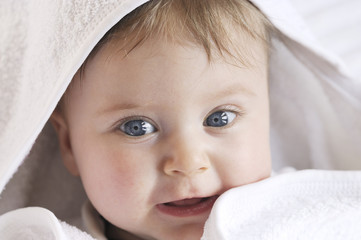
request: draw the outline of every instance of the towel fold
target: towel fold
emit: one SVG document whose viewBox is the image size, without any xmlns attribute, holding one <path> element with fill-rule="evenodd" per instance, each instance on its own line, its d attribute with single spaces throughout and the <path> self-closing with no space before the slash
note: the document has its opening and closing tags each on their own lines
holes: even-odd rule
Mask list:
<svg viewBox="0 0 361 240">
<path fill-rule="evenodd" d="M 38 207 L 29 207 L 12 211 L 4 215 L 0 216 L 0 232 L 1 240 L 65 240 L 95 240 L 91 236 L 75 227 L 71 226 L 64 222 L 60 222 L 53 213 L 46 209 Z"/>
<path fill-rule="evenodd" d="M 361 217 L 361 172 L 357 171 L 346 172 L 339 171 L 306 170 L 297 172 L 283 174 L 263 181 L 230 190 L 218 199 L 205 226 L 205 230 L 202 240 L 245 240 L 250 239 L 265 240 L 276 239 L 274 240 L 291 239 L 344 240 L 361 239 L 361 231 L 360 227 Z"/>
</svg>

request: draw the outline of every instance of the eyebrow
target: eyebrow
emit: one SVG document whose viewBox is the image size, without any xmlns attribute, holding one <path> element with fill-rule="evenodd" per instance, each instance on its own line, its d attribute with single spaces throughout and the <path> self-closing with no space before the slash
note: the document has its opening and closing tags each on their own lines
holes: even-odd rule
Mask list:
<svg viewBox="0 0 361 240">
<path fill-rule="evenodd" d="M 247 88 L 239 84 L 235 84 L 237 85 L 233 85 L 229 86 L 222 90 L 213 94 L 210 94 L 210 96 L 206 98 L 209 99 L 214 99 L 221 98 L 225 96 L 231 95 L 242 94 L 248 96 L 256 96 L 256 94 L 254 92 Z"/>
<path fill-rule="evenodd" d="M 109 108 L 99 110 L 97 113 L 97 115 L 100 115 L 116 111 L 123 110 L 135 109 L 136 108 L 144 107 L 144 105 L 139 105 L 131 103 L 119 103 L 114 105 Z"/>
</svg>

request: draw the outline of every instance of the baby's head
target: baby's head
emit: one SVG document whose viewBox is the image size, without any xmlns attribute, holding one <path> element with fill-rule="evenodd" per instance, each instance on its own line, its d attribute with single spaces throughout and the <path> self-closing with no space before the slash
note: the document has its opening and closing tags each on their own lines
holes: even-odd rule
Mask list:
<svg viewBox="0 0 361 240">
<path fill-rule="evenodd" d="M 230 188 L 258 181 L 270 175 L 271 164 L 269 144 L 269 106 L 267 80 L 268 38 L 267 30 L 269 26 L 265 17 L 248 1 L 236 0 L 156 0 L 143 5 L 122 19 L 98 44 L 74 78 L 58 108 L 51 118 L 58 134 L 64 163 L 71 173 L 80 176 L 89 199 L 100 214 L 111 224 L 143 239 L 200 239 L 204 224 L 217 197 Z"/>
</svg>

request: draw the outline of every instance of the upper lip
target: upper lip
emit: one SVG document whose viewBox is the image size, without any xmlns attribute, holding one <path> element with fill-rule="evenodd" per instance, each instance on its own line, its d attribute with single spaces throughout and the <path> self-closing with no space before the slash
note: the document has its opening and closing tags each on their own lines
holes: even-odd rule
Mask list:
<svg viewBox="0 0 361 240">
<path fill-rule="evenodd" d="M 188 186 L 183 184 L 179 184 L 171 186 L 163 187 L 164 191 L 161 192 L 161 195 L 156 196 L 157 198 L 156 202 L 159 204 L 171 203 L 177 201 L 188 199 L 201 198 L 207 198 L 216 196 L 220 196 L 227 189 L 221 188 L 211 190 L 203 191 L 201 190 L 204 189 L 198 186 L 197 188 L 194 184 L 193 184 L 192 183 L 188 184 Z"/>
<path fill-rule="evenodd" d="M 161 204 L 165 204 L 179 201 L 183 200 L 194 199 L 209 198 L 217 196 L 217 197 L 221 194 L 215 194 L 211 195 L 197 196 L 182 197 L 180 198 L 175 198 L 169 201 L 162 202 Z"/>
</svg>

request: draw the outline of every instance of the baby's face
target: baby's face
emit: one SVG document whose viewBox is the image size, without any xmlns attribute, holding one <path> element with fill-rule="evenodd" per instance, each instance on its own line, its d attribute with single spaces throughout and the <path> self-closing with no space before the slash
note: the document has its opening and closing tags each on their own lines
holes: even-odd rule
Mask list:
<svg viewBox="0 0 361 240">
<path fill-rule="evenodd" d="M 145 44 L 135 49 L 125 58 L 119 53 L 117 47 L 109 45 L 101 50 L 94 58 L 87 63 L 85 74 L 80 82 L 76 82 L 69 91 L 69 102 L 66 107 L 66 120 L 70 141 L 69 160 L 74 159 L 74 164 L 67 164 L 71 171 L 80 175 L 89 199 L 102 216 L 114 225 L 145 239 L 199 239 L 202 234 L 204 224 L 217 197 L 230 188 L 258 181 L 269 176 L 271 166 L 269 146 L 269 119 L 266 59 L 266 54 L 261 47 L 250 41 L 249 46 L 254 48 L 254 54 L 257 58 L 252 67 L 238 67 L 233 64 L 225 63 L 227 59 L 221 58 L 209 62 L 203 49 L 189 45 L 183 46 L 159 40 L 148 40 Z"/>
</svg>

